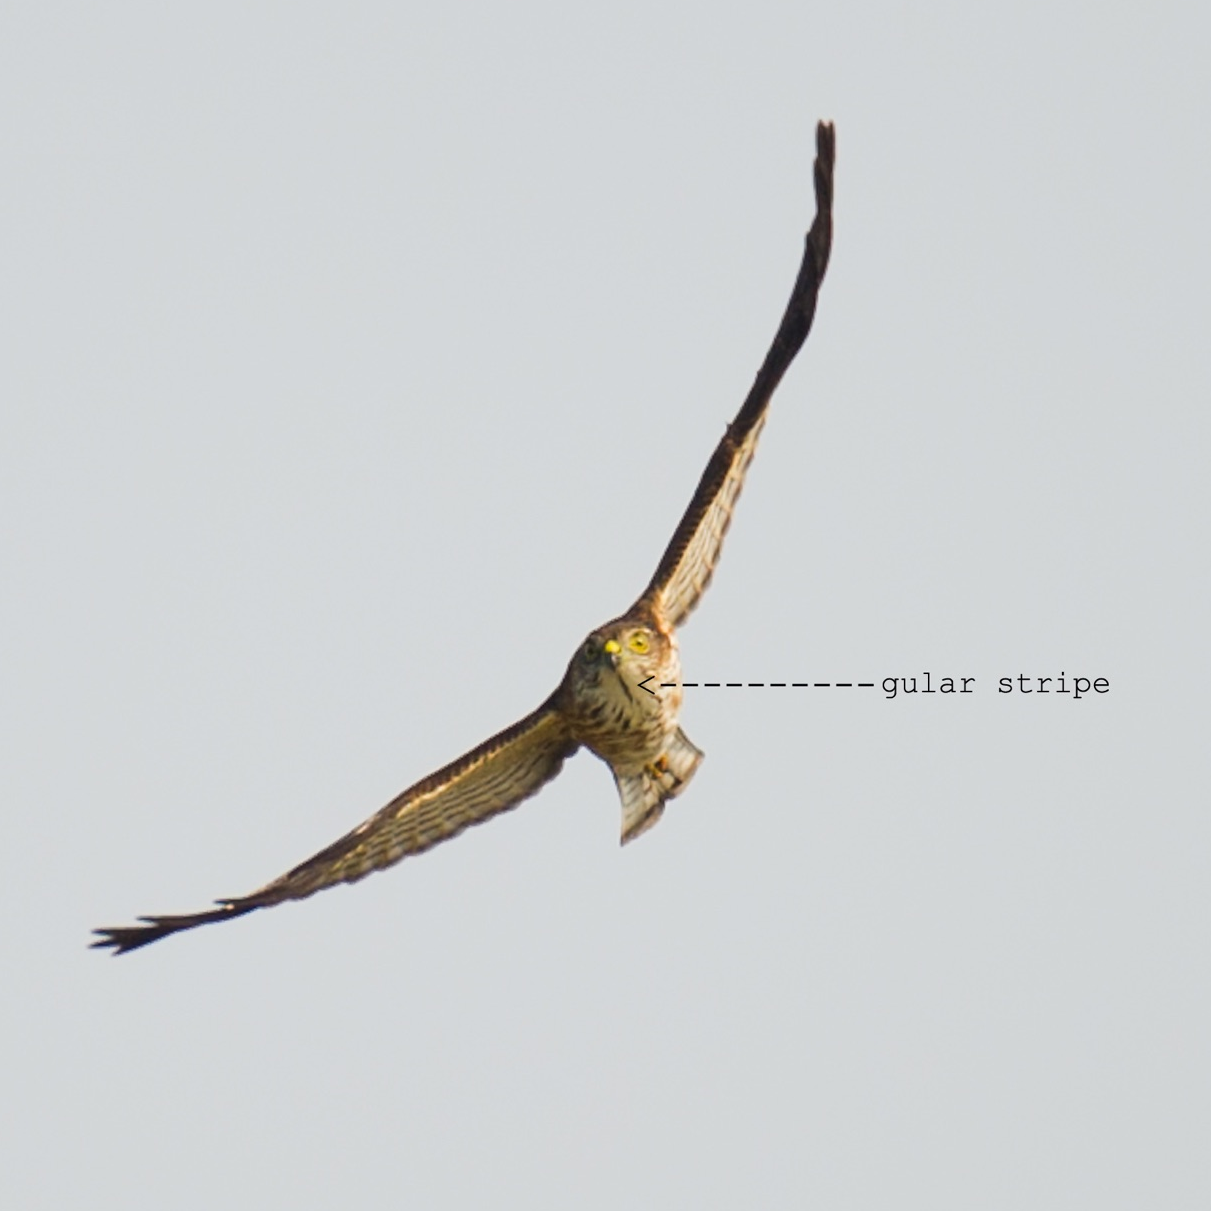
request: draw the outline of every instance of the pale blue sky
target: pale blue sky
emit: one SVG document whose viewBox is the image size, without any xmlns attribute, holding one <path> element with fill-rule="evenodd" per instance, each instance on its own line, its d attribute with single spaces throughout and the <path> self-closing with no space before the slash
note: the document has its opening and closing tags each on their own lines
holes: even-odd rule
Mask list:
<svg viewBox="0 0 1211 1211">
<path fill-rule="evenodd" d="M 13 5 L 0 20 L 0 256 L 5 760 L 0 1007 L 0 1204 L 109 1211 L 239 1208 L 1116 1208 L 1204 1206 L 1211 1195 L 1207 582 L 1209 42 L 1206 12 L 1195 5 L 663 4 L 593 6 L 500 4 Z M 621 852 L 613 779 L 586 754 L 525 809 L 367 882 L 114 960 L 85 949 L 88 929 L 248 891 L 333 839 L 404 787 L 537 705 L 586 631 L 625 607 L 647 580 L 717 438 L 749 385 L 790 289 L 811 207 L 812 126 L 820 116 L 838 123 L 836 245 L 813 336 L 779 392 L 714 586 L 681 638 L 687 680 L 975 676 L 973 695 L 886 699 L 877 691 L 690 691 L 682 722 L 708 759 L 655 831 Z M 1102 697 L 997 695 L 999 676 L 1106 676 Z"/>
</svg>

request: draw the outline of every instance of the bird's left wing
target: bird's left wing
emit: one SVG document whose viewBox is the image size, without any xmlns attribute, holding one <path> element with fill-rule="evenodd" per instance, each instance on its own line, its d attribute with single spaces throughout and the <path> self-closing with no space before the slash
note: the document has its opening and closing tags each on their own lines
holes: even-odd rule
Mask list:
<svg viewBox="0 0 1211 1211">
<path fill-rule="evenodd" d="M 820 286 L 828 264 L 832 240 L 832 205 L 835 134 L 831 123 L 819 122 L 817 129 L 817 155 L 813 169 L 817 211 L 807 237 L 801 268 L 781 323 L 750 393 L 715 451 L 647 589 L 636 604 L 648 606 L 669 628 L 676 628 L 688 617 L 709 583 L 762 428 L 771 396 L 810 332 Z"/>
<path fill-rule="evenodd" d="M 499 813 L 515 807 L 553 778 L 577 747 L 559 710 L 549 703 L 405 791 L 348 834 L 282 876 L 245 897 L 219 901 L 217 908 L 187 915 L 142 917 L 138 926 L 96 929 L 99 939 L 92 945 L 124 953 L 176 932 L 240 916 L 257 909 L 307 897 L 337 883 L 357 881 L 412 854 L 419 853 Z"/>
</svg>

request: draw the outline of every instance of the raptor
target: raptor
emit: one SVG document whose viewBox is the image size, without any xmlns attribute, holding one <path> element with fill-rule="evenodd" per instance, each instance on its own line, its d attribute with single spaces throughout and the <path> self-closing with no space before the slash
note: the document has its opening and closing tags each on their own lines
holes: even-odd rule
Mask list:
<svg viewBox="0 0 1211 1211">
<path fill-rule="evenodd" d="M 215 908 L 189 914 L 140 917 L 137 925 L 99 929 L 93 946 L 124 954 L 179 931 L 234 918 L 288 901 L 302 899 L 338 883 L 351 883 L 423 851 L 521 803 L 557 775 L 566 759 L 584 745 L 611 767 L 622 802 L 622 843 L 635 839 L 659 821 L 666 802 L 684 790 L 704 756 L 678 726 L 682 695 L 676 632 L 696 606 L 711 579 L 774 392 L 809 333 L 831 250 L 835 133 L 831 122 L 817 125 L 814 176 L 816 207 L 795 285 L 778 330 L 749 393 L 714 452 L 649 584 L 626 613 L 594 629 L 574 654 L 558 687 L 535 711 L 411 787 L 336 842 L 249 895 L 217 901 Z M 668 693 L 653 693 L 648 686 L 667 686 Z"/>
</svg>

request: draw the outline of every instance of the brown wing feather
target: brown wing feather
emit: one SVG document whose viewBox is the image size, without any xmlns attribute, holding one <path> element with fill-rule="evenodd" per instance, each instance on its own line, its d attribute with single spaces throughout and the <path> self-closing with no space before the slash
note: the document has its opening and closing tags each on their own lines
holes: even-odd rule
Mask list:
<svg viewBox="0 0 1211 1211">
<path fill-rule="evenodd" d="M 710 460 L 695 493 L 672 538 L 652 580 L 637 604 L 649 606 L 670 629 L 679 626 L 693 610 L 709 583 L 765 419 L 771 397 L 810 332 L 820 286 L 828 264 L 832 240 L 832 205 L 835 132 L 831 122 L 817 125 L 817 156 L 813 167 L 817 212 L 806 239 L 805 251 L 795 286 L 778 330 L 750 392 Z"/>
<path fill-rule="evenodd" d="M 110 947 L 120 954 L 173 933 L 236 917 L 289 900 L 302 899 L 337 883 L 355 882 L 412 854 L 420 853 L 478 823 L 518 805 L 556 775 L 577 746 L 559 712 L 549 703 L 407 790 L 345 836 L 280 877 L 247 896 L 218 902 L 220 907 L 190 915 L 141 917 L 141 926 L 98 929 L 95 947 Z"/>
</svg>

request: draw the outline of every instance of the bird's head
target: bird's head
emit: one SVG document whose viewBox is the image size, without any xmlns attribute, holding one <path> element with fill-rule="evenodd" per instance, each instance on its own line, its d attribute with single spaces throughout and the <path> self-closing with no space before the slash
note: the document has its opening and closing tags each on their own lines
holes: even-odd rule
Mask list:
<svg viewBox="0 0 1211 1211">
<path fill-rule="evenodd" d="M 668 664 L 672 640 L 653 625 L 632 618 L 615 620 L 593 631 L 580 646 L 569 667 L 569 678 L 581 685 L 600 683 L 603 679 L 616 677 L 633 684 L 660 673 Z"/>
</svg>

